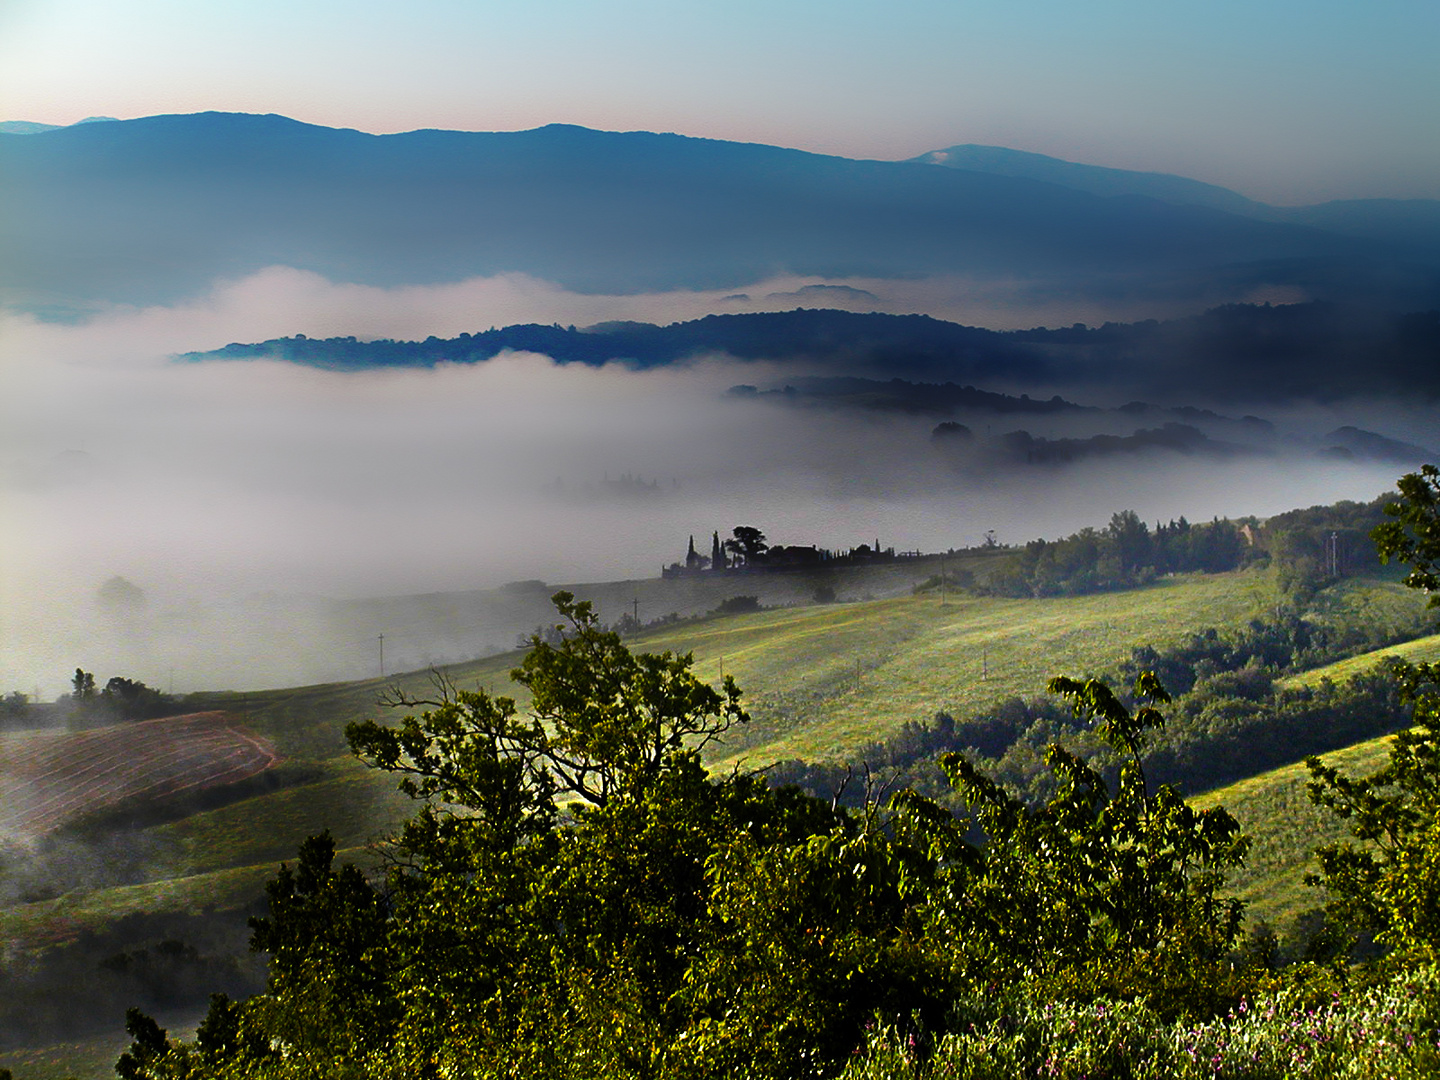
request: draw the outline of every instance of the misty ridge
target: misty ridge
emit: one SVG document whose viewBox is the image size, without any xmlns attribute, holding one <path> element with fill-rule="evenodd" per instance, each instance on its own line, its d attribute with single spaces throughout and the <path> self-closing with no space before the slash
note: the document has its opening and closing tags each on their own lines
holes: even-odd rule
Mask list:
<svg viewBox="0 0 1440 1080">
<path fill-rule="evenodd" d="M 185 355 L 190 360 L 273 358 L 340 370 L 484 362 L 506 351 L 542 353 L 558 362 L 596 366 L 617 360 L 643 370 L 706 354 L 822 366 L 838 373 L 909 379 L 935 377 L 1033 387 L 1060 385 L 1152 395 L 1168 400 L 1325 401 L 1364 395 L 1440 396 L 1440 310 L 1393 315 L 1314 301 L 1288 305 L 1231 304 L 1186 318 L 1001 332 L 920 316 L 800 308 L 787 312 L 717 315 L 661 326 L 626 321 L 583 328 L 528 324 L 421 341 L 285 338 Z"/>
<path fill-rule="evenodd" d="M 549 592 L 563 585 L 617 613 L 638 598 L 644 618 L 701 613 L 717 603 L 709 592 L 660 582 L 660 570 L 683 554 L 686 537 L 750 522 L 780 543 L 845 548 L 879 537 L 887 548 L 932 551 L 1064 535 L 1130 508 L 1149 521 L 1263 515 L 1340 498 L 1370 500 L 1425 456 L 1435 434 L 1428 404 L 1385 399 L 1223 411 L 1186 405 L 1098 405 L 1053 394 L 1007 393 L 965 385 L 834 374 L 821 364 L 706 356 L 640 370 L 621 363 L 564 365 L 537 353 L 502 352 L 486 362 L 333 370 L 275 358 L 36 365 L 24 399 L 52 404 L 9 430 L 5 495 L 24 523 L 11 545 L 24 576 L 9 583 L 6 656 L 9 686 L 51 685 L 79 665 L 167 687 L 177 672 L 181 689 L 283 685 L 375 675 L 377 638 L 384 634 L 388 670 L 412 669 L 505 650 L 545 618 Z M 768 582 L 760 591 L 766 604 L 807 603 L 813 589 L 802 583 Z M 49 327 L 49 341 L 89 340 L 87 327 Z M 906 591 L 914 582 L 902 577 L 869 587 L 874 596 Z M 115 575 L 132 585 L 119 605 L 102 592 Z"/>
<path fill-rule="evenodd" d="M 689 537 L 750 522 L 787 543 L 843 548 L 878 537 L 902 551 L 931 551 L 1062 536 L 1130 509 L 1148 521 L 1276 514 L 1301 505 L 1373 498 L 1440 443 L 1432 405 L 1440 356 L 1440 244 L 1403 243 L 1354 223 L 1332 229 L 1196 193 L 1192 182 L 1113 170 L 1099 191 L 1093 174 L 1005 175 L 1017 162 L 862 162 L 771 147 L 557 125 L 521 133 L 416 132 L 383 138 L 264 116 L 197 113 L 0 136 L 0 229 L 7 419 L 0 437 L 8 574 L 0 580 L 4 685 L 51 694 L 77 665 L 180 688 L 279 685 L 370 674 L 380 633 L 395 664 L 416 667 L 507 649 L 544 614 L 544 597 L 506 593 L 506 582 L 620 583 L 615 601 L 649 597 L 651 616 L 704 610 L 714 599 L 647 592 Z M 118 576 L 145 597 L 122 611 L 100 600 L 101 586 Z M 1384 209 L 1423 224 L 1427 204 Z"/>
</svg>

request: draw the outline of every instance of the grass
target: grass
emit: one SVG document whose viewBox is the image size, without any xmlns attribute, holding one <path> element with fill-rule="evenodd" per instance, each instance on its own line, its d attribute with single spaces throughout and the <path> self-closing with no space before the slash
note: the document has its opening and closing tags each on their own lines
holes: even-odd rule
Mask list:
<svg viewBox="0 0 1440 1080">
<path fill-rule="evenodd" d="M 971 712 L 1005 696 L 1039 694 L 1052 674 L 1096 672 L 1124 660 L 1135 645 L 1170 641 L 1199 626 L 1232 624 L 1266 608 L 1274 598 L 1267 574 L 1253 570 L 1219 575 L 1192 575 L 1166 579 L 1142 589 L 1080 597 L 1027 600 L 950 596 L 943 607 L 934 593 L 864 602 L 789 607 L 668 626 L 636 635 L 627 642 L 636 651 L 693 652 L 698 676 L 711 682 L 732 674 L 745 692 L 754 723 L 736 736 L 715 764 L 840 756 L 894 732 L 907 721 L 929 719 L 936 711 Z M 344 752 L 343 725 L 355 719 L 394 716 L 374 703 L 388 687 L 397 686 L 412 696 L 434 696 L 429 673 L 420 670 L 388 678 L 245 694 L 208 694 L 191 697 L 198 706 L 238 710 L 284 754 L 325 759 Z M 524 653 L 516 651 L 442 668 L 454 685 L 514 696 L 523 710 L 526 694 L 508 679 Z"/>
<path fill-rule="evenodd" d="M 941 607 L 935 596 L 907 597 L 866 604 L 763 613 L 702 625 L 668 646 L 695 652 L 699 675 L 710 680 L 732 673 L 746 693 L 755 722 L 716 764 L 759 763 L 795 757 L 813 760 L 844 756 L 894 732 L 908 721 L 929 720 L 938 710 L 966 716 L 1008 696 L 1040 694 L 1051 675 L 1096 673 L 1119 664 L 1141 643 L 1164 643 L 1197 626 L 1232 624 L 1265 605 L 1269 582 L 1256 573 L 1176 578 L 1126 593 L 1035 600 L 959 597 Z"/>
<path fill-rule="evenodd" d="M 194 815 L 154 830 L 159 835 L 179 839 L 192 874 L 294 858 L 298 839 L 330 829 L 338 848 L 360 847 L 390 830 L 413 811 L 413 802 L 396 791 L 392 778 L 372 771 L 351 757 L 327 763 L 327 777 L 311 784 L 289 788 Z"/>
<path fill-rule="evenodd" d="M 1297 762 L 1192 798 L 1190 803 L 1200 809 L 1223 806 L 1237 819 L 1252 844 L 1244 867 L 1231 876 L 1231 894 L 1245 900 L 1249 919 L 1263 919 L 1279 930 L 1290 926 L 1299 915 L 1324 904 L 1324 891 L 1304 885 L 1304 876 L 1315 869 L 1313 852 L 1317 847 L 1351 838 L 1347 823 L 1329 811 L 1310 802 L 1305 788 L 1310 776 L 1303 763 Z M 1323 755 L 1323 760 L 1352 775 L 1370 773 L 1385 763 L 1393 737 L 1386 736 Z"/>
<path fill-rule="evenodd" d="M 76 1077 L 114 1077 L 113 1067 L 120 1054 L 127 1049 L 131 1041 L 121 1025 L 117 1025 L 115 1032 L 85 1040 L 22 1049 L 0 1054 L 0 1068 L 9 1068 L 19 1080 L 69 1080 Z"/>
<path fill-rule="evenodd" d="M 1325 679 L 1338 683 L 1373 669 L 1385 659 L 1392 657 L 1414 663 L 1435 662 L 1440 661 L 1440 633 L 1366 653 L 1280 680 L 1277 685 L 1285 688 L 1316 687 Z"/>
<path fill-rule="evenodd" d="M 140 883 L 71 892 L 52 899 L 12 905 L 0 911 L 0 940 L 29 949 L 71 939 L 86 931 L 98 931 L 117 918 L 133 912 L 199 915 L 211 911 L 233 911 L 245 908 L 264 896 L 264 884 L 275 876 L 282 861 L 294 864 L 298 838 L 282 858 L 194 874 L 184 874 Z M 367 845 L 336 849 L 336 864 L 348 861 L 364 867 L 375 867 L 380 857 Z"/>
</svg>

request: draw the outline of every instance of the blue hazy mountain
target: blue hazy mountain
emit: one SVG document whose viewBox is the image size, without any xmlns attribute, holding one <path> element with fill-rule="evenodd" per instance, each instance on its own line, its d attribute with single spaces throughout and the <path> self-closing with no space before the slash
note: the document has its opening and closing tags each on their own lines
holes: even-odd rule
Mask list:
<svg viewBox="0 0 1440 1080">
<path fill-rule="evenodd" d="M 1044 181 L 1105 197 L 1137 195 L 1177 205 L 1201 206 L 1247 216 L 1261 216 L 1272 208 L 1223 187 L 1175 175 L 1118 169 L 1071 162 L 1041 154 L 979 144 L 962 144 L 920 155 L 912 161 L 998 176 Z"/>
<path fill-rule="evenodd" d="M 35 134 L 46 131 L 56 130 L 67 125 L 57 125 L 27 121 L 2 121 L 0 125 L 0 134 Z M 76 124 L 84 124 L 114 121 L 118 118 L 103 116 L 91 116 L 76 122 Z"/>
<path fill-rule="evenodd" d="M 1340 200 L 1305 206 L 1281 207 L 1254 201 L 1226 188 L 1175 175 L 1110 168 L 1070 162 L 1040 154 L 982 145 L 963 144 L 921 155 L 913 161 L 999 176 L 1045 181 L 1102 196 L 1143 196 L 1176 205 L 1202 206 L 1259 219 L 1305 225 L 1349 236 L 1373 239 L 1433 256 L 1440 248 L 1440 201 L 1380 199 Z"/>
<path fill-rule="evenodd" d="M 950 273 L 1033 281 L 1036 288 L 1161 296 L 1243 295 L 1254 284 L 1299 284 L 1316 297 L 1390 297 L 1411 309 L 1437 295 L 1435 261 L 1409 262 L 1391 245 L 1308 226 L 1138 196 L 1106 197 L 1057 183 L 911 162 L 859 161 L 767 146 L 638 132 L 616 133 L 559 125 L 508 134 L 425 130 L 384 136 L 310 125 L 273 115 L 206 113 L 78 125 L 30 134 L 0 134 L 0 291 L 8 302 L 56 309 L 98 301 L 160 302 L 201 292 L 214 280 L 278 264 L 311 270 L 337 281 L 385 285 L 435 283 L 504 272 L 525 272 L 575 290 L 604 292 L 740 287 L 782 271 L 828 277 L 910 278 Z"/>
</svg>

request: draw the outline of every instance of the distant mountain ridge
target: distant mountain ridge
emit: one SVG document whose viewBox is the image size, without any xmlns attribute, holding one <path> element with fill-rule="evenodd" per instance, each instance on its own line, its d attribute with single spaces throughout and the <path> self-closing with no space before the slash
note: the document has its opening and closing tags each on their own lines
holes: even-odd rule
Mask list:
<svg viewBox="0 0 1440 1080">
<path fill-rule="evenodd" d="M 659 367 L 704 354 L 820 366 L 833 375 L 1028 386 L 1102 386 L 1189 405 L 1199 396 L 1244 401 L 1333 400 L 1359 394 L 1400 394 L 1409 398 L 1440 399 L 1440 310 L 1392 315 L 1319 303 L 1282 306 L 1228 305 L 1183 319 L 1002 332 L 966 326 L 926 316 L 801 309 L 787 312 L 713 316 L 662 326 L 624 321 L 587 329 L 529 324 L 419 341 L 283 338 L 185 355 L 188 361 L 274 359 L 343 370 L 483 362 L 506 351 L 540 353 L 562 363 L 602 364 L 619 361 L 640 368 Z"/>
<path fill-rule="evenodd" d="M 0 121 L 0 134 L 36 134 L 76 125 L 59 125 L 27 121 Z M 90 116 L 74 123 L 83 124 L 114 121 L 118 118 L 105 116 Z"/>
<path fill-rule="evenodd" d="M 913 161 L 1013 178 L 1039 180 L 1106 197 L 1140 196 L 1178 205 L 1202 206 L 1263 220 L 1305 225 L 1346 235 L 1378 240 L 1415 250 L 1440 249 L 1440 200 L 1358 199 L 1331 201 L 1314 205 L 1279 207 L 1256 201 L 1223 187 L 1171 174 L 1127 170 L 1075 163 L 1040 154 L 975 144 L 963 144 L 919 155 Z"/>
<path fill-rule="evenodd" d="M 942 275 L 1029 282 L 1031 290 L 1173 297 L 1242 297 L 1262 285 L 1292 285 L 1314 296 L 1372 298 L 1396 306 L 1426 306 L 1440 294 L 1440 250 L 1422 260 L 1390 243 L 1195 205 L 1100 196 L 1050 181 L 904 162 L 859 161 L 767 146 L 640 132 L 603 132 L 563 124 L 507 134 L 423 130 L 384 137 L 311 125 L 272 115 L 201 113 L 78 125 L 26 135 L 0 134 L 0 249 L 0 297 L 23 306 L 170 302 L 273 264 L 311 270 L 335 281 L 388 286 L 437 283 L 508 272 L 526 273 L 577 291 L 611 293 L 744 287 L 785 272 L 831 280 L 860 277 L 902 279 Z"/>
<path fill-rule="evenodd" d="M 911 161 L 1002 176 L 1045 181 L 1103 196 L 1139 195 L 1174 204 L 1205 206 L 1222 211 L 1252 216 L 1271 208 L 1223 187 L 1171 174 L 1126 170 L 1071 162 L 1041 154 L 987 145 L 962 144 L 920 155 Z"/>
</svg>

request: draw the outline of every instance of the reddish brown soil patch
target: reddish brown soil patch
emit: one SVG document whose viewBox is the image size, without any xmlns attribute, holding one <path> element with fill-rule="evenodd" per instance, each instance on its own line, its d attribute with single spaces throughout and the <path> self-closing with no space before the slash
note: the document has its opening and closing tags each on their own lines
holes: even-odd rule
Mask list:
<svg viewBox="0 0 1440 1080">
<path fill-rule="evenodd" d="M 51 831 L 70 819 L 126 802 L 156 800 L 177 794 L 239 782 L 272 766 L 279 760 L 269 742 L 241 728 L 230 713 L 207 712 L 113 725 L 74 733 L 34 733 L 0 738 L 0 837 L 32 838 Z"/>
</svg>

